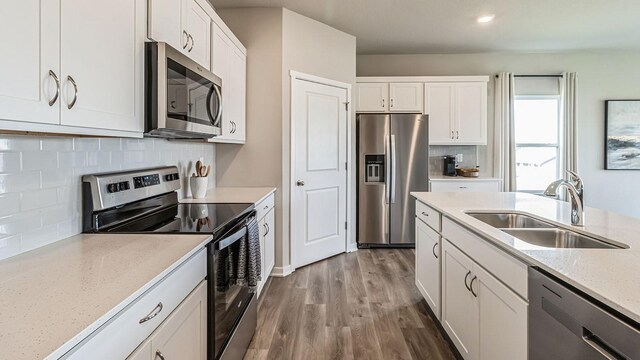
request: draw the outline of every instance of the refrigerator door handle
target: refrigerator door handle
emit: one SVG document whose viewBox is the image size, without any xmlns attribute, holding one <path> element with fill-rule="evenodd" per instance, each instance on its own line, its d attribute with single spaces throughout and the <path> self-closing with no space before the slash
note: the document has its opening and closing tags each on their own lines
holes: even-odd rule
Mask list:
<svg viewBox="0 0 640 360">
<path fill-rule="evenodd" d="M 395 203 L 396 187 L 396 177 L 397 173 L 396 156 L 396 148 L 395 135 L 390 135 L 391 157 L 391 178 L 390 203 Z"/>
<path fill-rule="evenodd" d="M 390 151 L 391 153 L 389 142 L 389 136 L 385 136 L 384 142 L 385 154 L 385 203 L 388 204 L 390 203 L 390 185 L 391 187 L 390 178 L 391 170 Z"/>
</svg>

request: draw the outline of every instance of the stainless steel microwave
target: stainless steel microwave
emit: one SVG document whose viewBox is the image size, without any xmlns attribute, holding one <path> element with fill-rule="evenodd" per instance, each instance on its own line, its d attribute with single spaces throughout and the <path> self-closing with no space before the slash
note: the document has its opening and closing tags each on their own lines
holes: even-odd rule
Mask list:
<svg viewBox="0 0 640 360">
<path fill-rule="evenodd" d="M 221 134 L 222 100 L 222 82 L 220 78 L 174 48 L 163 42 L 146 42 L 145 49 L 145 136 L 181 139 L 204 139 L 213 137 Z"/>
</svg>

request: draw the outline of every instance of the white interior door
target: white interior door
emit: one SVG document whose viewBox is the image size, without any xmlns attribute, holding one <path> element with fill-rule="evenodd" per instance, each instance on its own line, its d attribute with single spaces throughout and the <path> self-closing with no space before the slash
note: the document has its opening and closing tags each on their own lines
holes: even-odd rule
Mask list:
<svg viewBox="0 0 640 360">
<path fill-rule="evenodd" d="M 344 252 L 346 248 L 346 188 L 347 130 L 346 89 L 303 80 L 295 79 L 292 88 L 292 163 L 295 167 L 292 171 L 291 212 L 291 237 L 293 265 L 298 267 Z"/>
</svg>

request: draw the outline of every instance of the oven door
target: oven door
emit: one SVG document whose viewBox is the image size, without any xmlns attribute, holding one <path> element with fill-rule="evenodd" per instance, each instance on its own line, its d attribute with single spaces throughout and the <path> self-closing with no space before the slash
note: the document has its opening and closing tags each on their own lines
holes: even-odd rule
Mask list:
<svg viewBox="0 0 640 360">
<path fill-rule="evenodd" d="M 209 259 L 209 272 L 210 276 L 209 283 L 209 339 L 210 359 L 219 359 L 224 351 L 234 332 L 241 320 L 253 296 L 247 284 L 237 284 L 236 279 L 239 252 L 241 240 L 246 236 L 246 221 L 242 222 L 231 230 L 219 241 L 210 246 L 208 253 L 214 257 Z"/>
<path fill-rule="evenodd" d="M 221 79 L 212 73 L 167 44 L 161 43 L 147 43 L 147 77 L 147 133 L 152 136 L 172 138 L 209 138 L 221 134 L 222 100 Z"/>
</svg>

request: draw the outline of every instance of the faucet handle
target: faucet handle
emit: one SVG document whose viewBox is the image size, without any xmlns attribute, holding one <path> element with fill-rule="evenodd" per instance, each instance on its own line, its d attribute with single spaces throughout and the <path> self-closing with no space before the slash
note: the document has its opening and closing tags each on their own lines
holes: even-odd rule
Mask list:
<svg viewBox="0 0 640 360">
<path fill-rule="evenodd" d="M 575 172 L 570 170 L 566 170 L 566 171 L 570 176 L 570 180 L 574 185 L 575 187 L 579 192 L 581 195 L 584 189 L 584 184 L 582 178 Z"/>
</svg>

